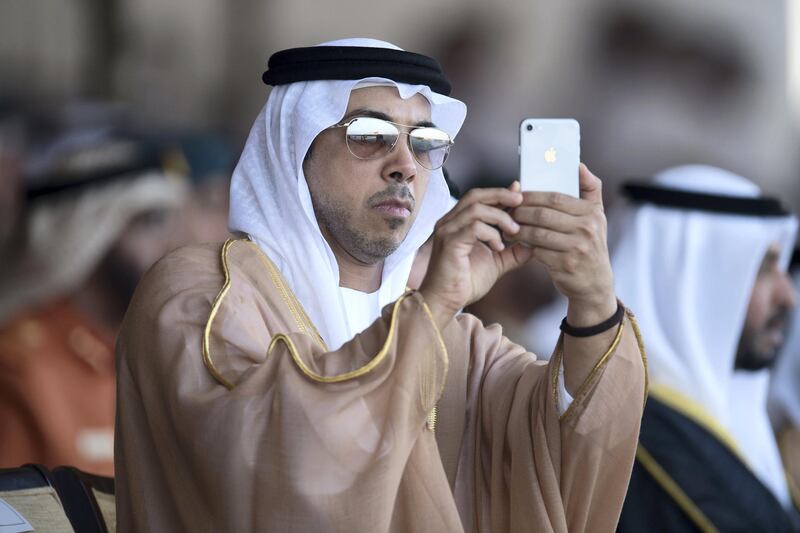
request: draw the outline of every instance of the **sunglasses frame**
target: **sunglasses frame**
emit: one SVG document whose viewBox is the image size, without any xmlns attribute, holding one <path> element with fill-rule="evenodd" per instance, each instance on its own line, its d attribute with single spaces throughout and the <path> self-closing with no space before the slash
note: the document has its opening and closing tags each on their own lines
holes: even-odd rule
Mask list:
<svg viewBox="0 0 800 533">
<path fill-rule="evenodd" d="M 345 131 L 345 142 L 350 153 L 356 158 L 360 160 L 371 160 L 378 159 L 392 152 L 396 147 L 401 135 L 406 135 L 409 148 L 416 162 L 420 164 L 422 167 L 432 171 L 440 169 L 444 164 L 454 143 L 447 132 L 434 126 L 417 126 L 401 124 L 381 118 L 368 116 L 358 116 L 350 119 L 346 122 L 333 125 L 329 129 L 345 128 L 349 127 L 354 121 L 361 119 L 369 119 L 381 121 L 395 126 L 398 130 L 397 138 L 385 153 L 380 153 L 373 157 L 361 157 L 355 154 L 350 146 L 346 130 Z M 430 168 L 423 163 L 416 153 L 411 142 L 411 133 L 415 130 L 428 128 L 435 129 L 443 132 L 448 138 L 448 143 L 445 148 L 445 153 L 441 164 L 434 168 Z M 401 130 L 401 127 L 408 131 Z"/>
</svg>

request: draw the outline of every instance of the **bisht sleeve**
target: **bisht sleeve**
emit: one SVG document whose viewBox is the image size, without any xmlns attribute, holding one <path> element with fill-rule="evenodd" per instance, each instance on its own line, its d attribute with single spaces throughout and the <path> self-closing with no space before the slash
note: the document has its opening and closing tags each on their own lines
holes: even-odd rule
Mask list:
<svg viewBox="0 0 800 533">
<path fill-rule="evenodd" d="M 646 388 L 645 358 L 633 318 L 626 316 L 621 327 L 601 337 L 603 349 L 591 353 L 586 349 L 599 343 L 567 343 L 571 351 L 565 357 L 589 359 L 588 367 L 575 364 L 567 367 L 569 371 L 584 370 L 583 383 L 572 392 L 573 401 L 562 415 L 558 408 L 558 370 L 562 363 L 564 342 L 562 338 L 550 362 L 537 361 L 535 356 L 503 337 L 499 326 L 484 328 L 476 318 L 466 315 L 459 319 L 459 328 L 471 344 L 460 349 L 452 327 L 444 331 L 452 359 L 460 356 L 457 352 L 466 350 L 473 354 L 467 375 L 467 420 L 460 450 L 455 490 L 457 502 L 466 530 L 499 532 L 508 531 L 614 531 L 623 503 L 634 459 Z"/>
<path fill-rule="evenodd" d="M 224 279 L 216 264 L 214 251 L 204 249 L 170 255 L 155 267 L 137 291 L 118 343 L 119 393 L 116 448 L 119 531 L 381 531 L 402 530 L 459 531 L 461 527 L 427 420 L 441 393 L 447 375 L 447 355 L 441 337 L 421 297 L 411 292 L 389 306 L 372 326 L 336 351 L 330 351 L 290 307 L 294 305 L 269 278 L 247 278 L 247 257 L 231 267 L 231 279 Z M 218 295 L 222 285 L 231 285 L 221 304 Z"/>
</svg>

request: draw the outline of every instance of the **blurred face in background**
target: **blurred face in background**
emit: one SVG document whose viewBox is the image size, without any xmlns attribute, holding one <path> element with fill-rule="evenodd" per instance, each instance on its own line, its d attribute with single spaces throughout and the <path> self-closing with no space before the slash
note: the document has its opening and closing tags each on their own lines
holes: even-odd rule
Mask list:
<svg viewBox="0 0 800 533">
<path fill-rule="evenodd" d="M 164 255 L 188 242 L 188 234 L 183 220 L 181 208 L 157 208 L 139 214 L 131 220 L 107 256 L 102 267 L 113 283 L 126 299 L 129 299 L 139 281 L 147 270 Z"/>
<path fill-rule="evenodd" d="M 195 185 L 189 199 L 186 203 L 184 210 L 184 222 L 187 226 L 188 238 L 190 242 L 199 243 L 211 242 L 216 243 L 222 242 L 231 237 L 228 227 L 229 185 L 229 176 L 218 176 L 210 177 Z"/>
<path fill-rule="evenodd" d="M 736 357 L 736 368 L 744 370 L 758 370 L 772 365 L 780 348 L 785 340 L 786 330 L 790 322 L 790 314 L 796 303 L 796 297 L 791 278 L 779 268 L 780 247 L 774 242 L 768 250 L 763 260 L 754 284 Z"/>
</svg>

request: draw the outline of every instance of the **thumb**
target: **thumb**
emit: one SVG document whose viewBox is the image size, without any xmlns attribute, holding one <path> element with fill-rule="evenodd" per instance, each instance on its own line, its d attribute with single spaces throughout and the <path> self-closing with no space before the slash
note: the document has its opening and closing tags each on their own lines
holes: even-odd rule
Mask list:
<svg viewBox="0 0 800 533">
<path fill-rule="evenodd" d="M 500 276 L 525 264 L 530 260 L 533 255 L 533 248 L 528 247 L 520 243 L 516 243 L 505 248 L 500 254 L 501 269 Z"/>
<path fill-rule="evenodd" d="M 519 180 L 515 180 L 508 186 L 508 190 L 512 191 L 513 192 L 518 192 L 521 190 L 521 186 Z"/>
<path fill-rule="evenodd" d="M 602 181 L 590 171 L 586 165 L 581 163 L 579 167 L 579 179 L 580 195 L 581 199 L 589 200 L 594 203 L 602 205 L 603 201 L 602 196 Z"/>
</svg>

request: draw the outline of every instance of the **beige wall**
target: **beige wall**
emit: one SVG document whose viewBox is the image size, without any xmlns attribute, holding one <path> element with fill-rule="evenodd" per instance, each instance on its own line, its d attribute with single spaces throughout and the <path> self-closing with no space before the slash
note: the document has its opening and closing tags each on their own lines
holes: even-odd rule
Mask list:
<svg viewBox="0 0 800 533">
<path fill-rule="evenodd" d="M 471 0 L 412 1 L 377 4 L 360 0 L 325 2 L 306 0 L 239 0 L 222 3 L 214 0 L 116 0 L 116 19 L 114 61 L 109 70 L 110 96 L 131 103 L 138 121 L 154 125 L 216 127 L 241 144 L 268 91 L 259 81 L 268 57 L 275 50 L 349 36 L 379 37 L 416 51 L 437 54 L 448 33 L 470 21 L 483 47 L 470 56 L 470 68 L 455 73 L 455 94 L 467 100 L 471 112 L 450 164 L 457 177 L 467 175 L 480 164 L 486 164 L 499 178 L 512 177 L 516 171 L 517 124 L 523 116 L 576 116 L 583 123 L 584 158 L 613 185 L 622 176 L 651 174 L 661 168 L 683 162 L 705 162 L 725 166 L 755 179 L 771 191 L 783 191 L 796 208 L 800 208 L 797 119 L 787 103 L 787 27 L 784 0 L 733 3 L 728 0 L 655 0 L 537 1 L 506 0 L 490 3 Z M 87 95 L 99 86 L 90 77 L 104 66 L 96 51 L 96 3 L 74 0 L 4 0 L 0 5 L 0 94 L 17 94 L 38 99 Z M 676 42 L 686 40 L 739 49 L 751 75 L 734 97 L 720 98 L 701 92 L 679 72 L 656 73 L 609 70 L 596 62 L 597 35 L 608 12 L 626 5 L 651 17 Z"/>
</svg>

